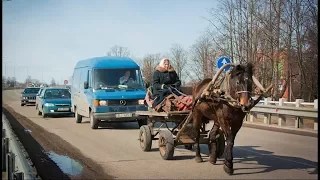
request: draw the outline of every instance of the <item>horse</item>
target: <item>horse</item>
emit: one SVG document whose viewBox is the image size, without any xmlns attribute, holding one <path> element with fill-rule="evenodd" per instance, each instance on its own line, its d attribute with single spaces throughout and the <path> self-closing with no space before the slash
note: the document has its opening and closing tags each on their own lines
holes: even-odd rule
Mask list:
<svg viewBox="0 0 320 180">
<path fill-rule="evenodd" d="M 218 76 L 222 73 L 223 67 L 219 70 L 213 79 L 208 78 L 203 80 L 193 88 L 193 92 L 192 92 L 194 103 L 192 111 L 193 126 L 196 134 L 195 143 L 195 160 L 198 164 L 203 161 L 200 152 L 199 139 L 201 126 L 213 120 L 213 126 L 209 133 L 209 147 L 210 155 L 209 162 L 215 165 L 217 160 L 217 143 L 216 136 L 220 127 L 225 137 L 226 144 L 225 151 L 225 157 L 223 169 L 227 174 L 232 175 L 233 173 L 233 154 L 232 152 L 236 136 L 243 123 L 246 113 L 262 99 L 262 95 L 256 100 L 251 99 L 251 94 L 253 87 L 253 83 L 257 85 L 264 93 L 271 89 L 271 85 L 266 91 L 253 75 L 253 67 L 251 63 L 244 65 L 236 65 L 230 64 L 228 65 L 233 66 L 229 72 L 228 71 L 222 82 L 222 86 L 217 89 L 222 92 L 218 93 L 212 88 Z"/>
</svg>

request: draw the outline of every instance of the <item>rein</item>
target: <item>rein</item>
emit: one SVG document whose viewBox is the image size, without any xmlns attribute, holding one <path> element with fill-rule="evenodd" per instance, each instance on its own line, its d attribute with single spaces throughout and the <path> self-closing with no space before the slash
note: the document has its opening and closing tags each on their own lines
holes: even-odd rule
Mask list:
<svg viewBox="0 0 320 180">
<path fill-rule="evenodd" d="M 179 94 L 185 97 L 187 96 L 189 96 L 183 93 L 177 89 L 173 87 L 170 87 L 168 88 L 171 93 L 175 98 L 176 99 L 181 103 L 185 104 L 186 105 L 190 105 L 190 103 L 188 103 L 178 98 L 180 97 L 178 96 L 174 93 L 173 93 L 172 89 L 176 90 Z"/>
</svg>

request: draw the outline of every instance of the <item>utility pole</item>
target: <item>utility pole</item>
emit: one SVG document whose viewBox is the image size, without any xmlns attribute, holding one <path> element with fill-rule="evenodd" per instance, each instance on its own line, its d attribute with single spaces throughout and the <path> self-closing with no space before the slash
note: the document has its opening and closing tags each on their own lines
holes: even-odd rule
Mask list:
<svg viewBox="0 0 320 180">
<path fill-rule="evenodd" d="M 14 66 L 14 86 L 15 88 L 16 82 L 15 69 L 15 68 Z"/>
</svg>

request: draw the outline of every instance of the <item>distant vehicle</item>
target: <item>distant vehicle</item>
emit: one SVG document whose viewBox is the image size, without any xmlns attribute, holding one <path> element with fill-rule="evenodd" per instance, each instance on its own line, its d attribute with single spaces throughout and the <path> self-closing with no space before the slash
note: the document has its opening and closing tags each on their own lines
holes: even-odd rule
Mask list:
<svg viewBox="0 0 320 180">
<path fill-rule="evenodd" d="M 144 99 L 146 92 L 142 78 L 140 68 L 131 58 L 105 56 L 107 57 L 100 57 L 79 61 L 76 65 L 73 72 L 71 89 L 72 101 L 72 110 L 75 114 L 75 119 L 77 123 L 82 123 L 82 117 L 89 117 L 92 130 L 93 129 L 97 129 L 100 121 L 127 122 L 138 122 L 139 126 L 145 125 L 148 121 L 144 117 L 138 116 L 134 112 L 139 111 L 148 110 L 144 103 Z M 129 70 L 132 81 L 125 85 L 120 85 L 120 79 Z"/>
<path fill-rule="evenodd" d="M 42 115 L 44 118 L 48 116 L 57 115 L 72 115 L 75 113 L 71 112 L 71 95 L 68 89 L 64 88 L 44 88 L 41 93 L 39 97 L 39 103 L 37 108 L 38 112 L 38 115 Z"/>
<path fill-rule="evenodd" d="M 36 103 L 35 104 L 36 110 L 38 110 L 38 106 L 40 101 L 39 97 L 42 92 L 44 89 L 44 87 L 41 88 L 41 86 L 37 94 L 36 95 Z"/>
<path fill-rule="evenodd" d="M 36 87 L 27 87 L 29 88 L 25 88 L 21 94 L 21 106 L 27 105 L 30 104 L 35 104 L 36 102 L 36 95 L 38 92 L 40 88 Z"/>
</svg>

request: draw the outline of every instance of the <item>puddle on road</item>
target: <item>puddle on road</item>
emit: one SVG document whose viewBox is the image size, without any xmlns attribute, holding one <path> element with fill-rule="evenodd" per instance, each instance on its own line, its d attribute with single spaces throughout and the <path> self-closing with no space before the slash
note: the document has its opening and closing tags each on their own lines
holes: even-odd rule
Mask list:
<svg viewBox="0 0 320 180">
<path fill-rule="evenodd" d="M 78 175 L 82 172 L 83 168 L 81 164 L 73 159 L 69 157 L 64 155 L 60 155 L 50 151 L 51 152 L 47 152 L 48 156 L 54 161 L 65 174 L 71 175 L 73 176 Z"/>
<path fill-rule="evenodd" d="M 31 133 L 32 131 L 28 129 L 23 130 L 27 133 Z"/>
</svg>

